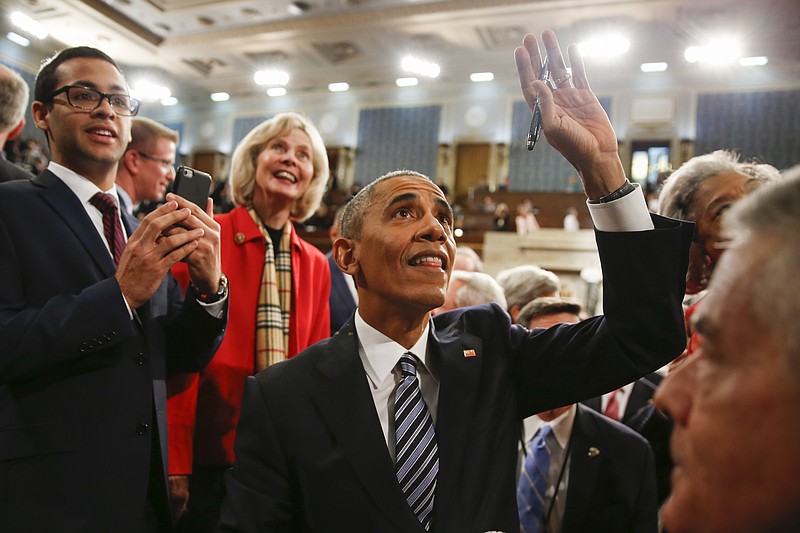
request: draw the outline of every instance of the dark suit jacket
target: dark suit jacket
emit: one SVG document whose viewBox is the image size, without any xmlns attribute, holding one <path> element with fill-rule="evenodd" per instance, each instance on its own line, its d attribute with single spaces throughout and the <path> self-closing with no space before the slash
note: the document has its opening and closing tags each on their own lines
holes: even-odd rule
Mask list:
<svg viewBox="0 0 800 533">
<path fill-rule="evenodd" d="M 637 433 L 626 426 L 610 419 L 583 405 L 578 404 L 571 437 L 570 450 L 570 474 L 561 533 L 656 533 L 658 529 L 658 508 L 654 461 L 652 452 L 647 441 Z"/>
<path fill-rule="evenodd" d="M 520 420 L 532 414 L 576 402 L 630 382 L 665 364 L 684 350 L 685 334 L 681 304 L 692 226 L 654 217 L 658 229 L 649 232 L 597 233 L 604 274 L 606 315 L 578 323 L 530 331 L 512 323 L 506 311 L 494 304 L 456 310 L 433 317 L 429 340 L 431 370 L 440 380 L 436 431 L 440 461 L 432 531 L 458 533 L 519 530 L 515 493 Z M 401 493 L 359 355 L 357 337 L 352 319 L 333 337 L 312 346 L 291 360 L 271 366 L 246 382 L 235 447 L 236 463 L 229 477 L 219 530 L 257 532 L 423 532 Z"/>
<path fill-rule="evenodd" d="M 115 277 L 113 259 L 78 199 L 61 180 L 47 170 L 30 181 L 16 181 L 0 185 L 0 403 L 0 524 L 11 531 L 141 532 L 151 465 L 160 458 L 150 456 L 159 441 L 162 457 L 166 457 L 166 395 L 164 381 L 168 372 L 197 370 L 209 361 L 226 321 L 212 317 L 191 297 L 177 311 L 171 298 L 178 285 L 168 276 L 148 304 L 135 311 L 138 321 L 131 320 Z M 130 234 L 136 221 L 124 215 L 126 228 Z"/>
<path fill-rule="evenodd" d="M 329 302 L 330 308 L 331 335 L 338 331 L 352 315 L 357 306 L 348 286 L 345 281 L 344 275 L 334 261 L 330 252 L 326 254 L 331 274 L 331 286 Z"/>
<path fill-rule="evenodd" d="M 5 159 L 4 157 L 0 156 L 0 183 L 3 182 L 16 180 L 29 179 L 33 178 L 32 174 Z"/>
<path fill-rule="evenodd" d="M 653 372 L 635 382 L 622 417 L 621 422 L 629 426 L 632 417 L 650 402 L 658 386 L 663 379 L 663 376 L 657 372 Z M 602 412 L 602 395 L 580 402 L 598 412 Z"/>
</svg>

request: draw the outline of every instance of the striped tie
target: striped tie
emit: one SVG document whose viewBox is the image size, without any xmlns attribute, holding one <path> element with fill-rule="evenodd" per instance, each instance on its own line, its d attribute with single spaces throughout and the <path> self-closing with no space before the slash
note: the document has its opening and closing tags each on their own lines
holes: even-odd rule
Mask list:
<svg viewBox="0 0 800 533">
<path fill-rule="evenodd" d="M 545 514 L 546 493 L 548 486 L 550 459 L 550 454 L 546 440 L 552 429 L 550 425 L 544 425 L 532 442 L 530 451 L 527 455 L 520 477 L 517 494 L 517 501 L 520 520 L 520 528 L 522 533 L 538 533 L 544 530 L 542 522 Z"/>
<path fill-rule="evenodd" d="M 401 372 L 401 381 L 396 392 L 395 407 L 396 455 L 396 474 L 401 488 L 411 509 L 425 529 L 429 530 L 432 521 L 437 473 L 439 469 L 438 448 L 432 418 L 420 390 L 416 370 L 418 360 L 408 351 L 402 355 L 398 364 Z"/>
<path fill-rule="evenodd" d="M 117 266 L 125 246 L 125 238 L 123 233 L 116 203 L 112 195 L 98 192 L 88 201 L 102 213 L 104 233 L 115 264 Z"/>
</svg>

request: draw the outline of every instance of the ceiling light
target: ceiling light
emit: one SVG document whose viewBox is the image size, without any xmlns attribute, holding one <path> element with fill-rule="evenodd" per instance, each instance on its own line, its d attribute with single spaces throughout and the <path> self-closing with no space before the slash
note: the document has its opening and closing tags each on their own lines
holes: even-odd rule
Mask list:
<svg viewBox="0 0 800 533">
<path fill-rule="evenodd" d="M 740 45 L 736 40 L 729 38 L 714 40 L 702 46 L 694 46 L 688 47 L 685 51 L 684 56 L 687 62 L 693 63 L 697 62 L 724 63 L 730 63 L 740 57 Z"/>
<path fill-rule="evenodd" d="M 226 92 L 216 92 L 211 94 L 210 95 L 210 99 L 215 102 L 221 102 L 228 101 L 230 98 L 230 94 Z"/>
<path fill-rule="evenodd" d="M 754 56 L 750 57 L 746 57 L 739 59 L 739 65 L 748 67 L 751 66 L 762 66 L 768 64 L 768 58 L 765 56 Z"/>
<path fill-rule="evenodd" d="M 277 97 L 286 95 L 287 92 L 285 88 L 281 87 L 271 87 L 265 92 L 271 97 Z"/>
<path fill-rule="evenodd" d="M 23 47 L 27 47 L 31 44 L 30 40 L 16 33 L 12 32 L 8 32 L 6 36 L 9 40 Z"/>
<path fill-rule="evenodd" d="M 667 70 L 668 66 L 667 62 L 651 62 L 647 63 L 642 63 L 640 66 L 640 70 L 645 73 L 658 72 L 662 72 Z"/>
<path fill-rule="evenodd" d="M 31 34 L 39 39 L 45 39 L 48 35 L 48 31 L 42 24 L 35 20 L 20 12 L 13 12 L 10 17 L 12 23 L 26 32 Z"/>
<path fill-rule="evenodd" d="M 178 99 L 176 97 L 172 96 L 168 96 L 168 97 L 161 98 L 160 102 L 162 106 L 173 106 L 177 104 L 178 103 Z"/>
<path fill-rule="evenodd" d="M 486 82 L 494 80 L 494 74 L 491 72 L 478 72 L 470 74 L 470 80 L 473 82 Z"/>
<path fill-rule="evenodd" d="M 335 82 L 328 85 L 328 90 L 331 92 L 341 92 L 348 91 L 350 87 L 348 82 Z"/>
<path fill-rule="evenodd" d="M 401 78 L 397 78 L 395 83 L 399 87 L 407 87 L 414 86 L 418 85 L 419 81 L 416 77 L 403 77 Z"/>
<path fill-rule="evenodd" d="M 160 100 L 162 101 L 171 97 L 171 92 L 168 87 L 155 84 L 148 81 L 138 81 L 131 90 L 131 95 L 135 98 L 145 101 L 155 101 Z"/>
<path fill-rule="evenodd" d="M 259 85 L 284 86 L 288 84 L 290 78 L 288 72 L 277 70 L 264 70 L 258 71 L 254 74 L 254 81 Z"/>
<path fill-rule="evenodd" d="M 401 62 L 401 66 L 404 71 L 415 74 L 418 74 L 426 77 L 435 78 L 440 74 L 440 68 L 438 64 L 426 61 L 410 56 L 406 56 Z"/>
<path fill-rule="evenodd" d="M 629 50 L 630 46 L 630 42 L 627 38 L 617 35 L 610 35 L 581 42 L 578 45 L 579 51 L 583 57 L 611 57 L 623 54 Z"/>
</svg>

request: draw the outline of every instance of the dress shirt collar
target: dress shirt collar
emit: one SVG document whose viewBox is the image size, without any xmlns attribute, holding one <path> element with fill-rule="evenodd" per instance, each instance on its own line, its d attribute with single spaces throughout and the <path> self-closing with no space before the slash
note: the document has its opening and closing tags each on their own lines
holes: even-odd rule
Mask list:
<svg viewBox="0 0 800 533">
<path fill-rule="evenodd" d="M 428 373 L 430 368 L 427 356 L 427 340 L 430 327 L 430 323 L 427 324 L 421 336 L 409 351 L 402 346 L 365 322 L 358 311 L 355 314 L 355 326 L 359 342 L 359 353 L 367 375 L 373 388 L 376 388 L 387 379 L 392 372 L 400 358 L 405 352 L 410 351 L 420 360 Z"/>
<path fill-rule="evenodd" d="M 115 183 L 108 191 L 101 191 L 94 183 L 73 171 L 57 163 L 51 161 L 48 165 L 48 169 L 66 184 L 84 205 L 90 205 L 89 200 L 99 191 L 112 195 L 119 207 L 119 200 Z"/>
<path fill-rule="evenodd" d="M 118 194 L 120 206 L 125 210 L 128 214 L 133 215 L 133 205 L 132 200 L 129 194 L 125 191 L 123 187 L 118 186 L 116 189 Z"/>
<path fill-rule="evenodd" d="M 562 449 L 566 449 L 568 443 L 571 435 L 576 415 L 577 405 L 573 404 L 568 411 L 560 415 L 549 423 L 558 442 Z"/>
</svg>

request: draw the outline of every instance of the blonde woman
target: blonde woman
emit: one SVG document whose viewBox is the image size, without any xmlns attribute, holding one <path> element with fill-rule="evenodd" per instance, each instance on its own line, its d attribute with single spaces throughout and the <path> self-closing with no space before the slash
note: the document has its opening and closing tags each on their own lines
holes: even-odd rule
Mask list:
<svg viewBox="0 0 800 533">
<path fill-rule="evenodd" d="M 223 473 L 234 461 L 233 443 L 245 378 L 274 363 L 290 358 L 311 344 L 329 336 L 329 313 L 330 273 L 327 260 L 321 252 L 298 236 L 292 224 L 310 217 L 319 207 L 329 174 L 327 155 L 321 136 L 309 120 L 296 113 L 282 113 L 258 125 L 240 142 L 233 154 L 230 176 L 231 192 L 236 207 L 229 213 L 215 216 L 221 227 L 222 267 L 230 282 L 228 328 L 223 342 L 209 366 L 198 374 L 177 376 L 169 382 L 169 466 L 173 508 L 176 517 L 189 507 L 179 527 L 194 532 L 214 530 L 223 496 Z M 185 277 L 185 270 L 176 272 L 176 277 Z"/>
</svg>

